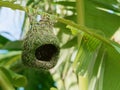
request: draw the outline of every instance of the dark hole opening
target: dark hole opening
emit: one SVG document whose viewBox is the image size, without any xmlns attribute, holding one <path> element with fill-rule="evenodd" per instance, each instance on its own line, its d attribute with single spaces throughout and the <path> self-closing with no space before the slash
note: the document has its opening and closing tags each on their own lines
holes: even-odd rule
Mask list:
<svg viewBox="0 0 120 90">
<path fill-rule="evenodd" d="M 51 59 L 58 51 L 57 47 L 51 44 L 47 44 L 43 45 L 37 48 L 35 52 L 35 55 L 38 60 L 46 61 L 50 61 Z"/>
</svg>

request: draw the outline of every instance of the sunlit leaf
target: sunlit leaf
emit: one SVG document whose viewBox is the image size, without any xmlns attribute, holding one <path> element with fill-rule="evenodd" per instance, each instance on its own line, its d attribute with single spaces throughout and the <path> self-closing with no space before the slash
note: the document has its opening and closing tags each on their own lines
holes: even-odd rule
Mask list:
<svg viewBox="0 0 120 90">
<path fill-rule="evenodd" d="M 82 75 L 86 74 L 84 73 L 90 70 L 92 70 L 93 67 L 96 59 L 96 55 L 98 52 L 100 44 L 100 41 L 95 38 L 88 35 L 84 35 L 83 39 L 82 40 L 81 45 L 78 50 L 76 58 L 73 64 L 74 69 L 76 72 L 77 73 L 81 73 L 81 75 Z"/>
<path fill-rule="evenodd" d="M 51 90 L 58 90 L 58 89 L 53 87 L 51 88 L 49 89 Z"/>
<path fill-rule="evenodd" d="M 0 60 L 5 59 L 5 58 L 17 55 L 21 54 L 21 51 L 14 51 L 4 54 L 0 54 Z"/>
<path fill-rule="evenodd" d="M 80 31 L 73 27 L 69 25 L 67 25 L 66 28 L 69 28 L 71 31 L 73 35 L 78 35 L 76 34 L 80 33 Z"/>
</svg>

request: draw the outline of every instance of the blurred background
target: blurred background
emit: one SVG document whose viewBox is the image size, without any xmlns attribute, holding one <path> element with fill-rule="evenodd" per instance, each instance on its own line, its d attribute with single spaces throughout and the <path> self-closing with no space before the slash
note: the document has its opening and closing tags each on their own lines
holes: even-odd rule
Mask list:
<svg viewBox="0 0 120 90">
<path fill-rule="evenodd" d="M 120 88 L 120 71 L 119 73 L 120 67 L 119 63 L 120 57 L 120 47 L 118 43 L 120 43 L 120 0 L 105 0 L 107 1 L 101 0 L 0 0 L 0 90 L 119 90 Z M 41 12 L 45 12 L 51 15 L 55 15 L 69 21 L 64 23 L 64 21 L 58 21 L 54 26 L 54 32 L 56 36 L 59 40 L 61 49 L 57 65 L 53 68 L 49 70 L 35 70 L 31 68 L 27 68 L 23 65 L 21 61 L 22 45 L 23 40 L 26 34 L 29 29 L 30 24 L 28 16 L 24 9 L 25 7 L 30 8 L 37 9 Z M 72 21 L 76 25 L 71 24 Z M 76 28 L 78 24 L 80 27 Z M 110 40 L 113 42 L 108 42 Z"/>
</svg>

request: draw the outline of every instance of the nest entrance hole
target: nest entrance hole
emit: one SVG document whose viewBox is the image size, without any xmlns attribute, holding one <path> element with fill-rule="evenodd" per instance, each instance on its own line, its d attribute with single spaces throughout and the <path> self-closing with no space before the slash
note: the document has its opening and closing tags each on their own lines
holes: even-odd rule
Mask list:
<svg viewBox="0 0 120 90">
<path fill-rule="evenodd" d="M 55 45 L 51 44 L 47 44 L 43 45 L 37 48 L 35 52 L 35 56 L 38 60 L 45 61 L 50 61 L 54 55 L 56 55 L 58 53 L 58 49 Z"/>
</svg>

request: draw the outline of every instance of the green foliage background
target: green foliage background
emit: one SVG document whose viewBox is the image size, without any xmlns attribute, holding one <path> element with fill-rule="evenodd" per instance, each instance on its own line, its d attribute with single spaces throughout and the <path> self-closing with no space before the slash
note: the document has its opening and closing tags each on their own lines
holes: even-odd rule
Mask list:
<svg viewBox="0 0 120 90">
<path fill-rule="evenodd" d="M 20 87 L 22 87 L 26 90 L 119 90 L 120 88 L 120 45 L 111 40 L 111 38 L 118 29 L 119 31 L 120 21 L 120 1 L 118 0 L 0 0 L 0 6 L 10 8 L 14 10 L 21 10 L 26 12 L 24 22 L 22 29 L 22 33 L 21 38 L 25 38 L 24 37 L 29 28 L 29 23 L 27 14 L 29 9 L 33 8 L 41 11 L 42 12 L 48 13 L 51 15 L 57 16 L 56 19 L 58 21 L 55 25 L 55 29 L 56 35 L 60 41 L 61 51 L 59 58 L 58 63 L 53 69 L 47 71 L 41 70 L 36 70 L 29 68 L 24 67 L 21 61 L 22 44 L 22 40 L 12 41 L 5 37 L 0 34 L 0 50 L 8 50 L 8 53 L 0 55 L 0 90 L 20 90 Z M 22 6 L 23 1 L 26 3 L 26 6 Z M 17 3 L 17 1 L 21 1 Z"/>
</svg>

